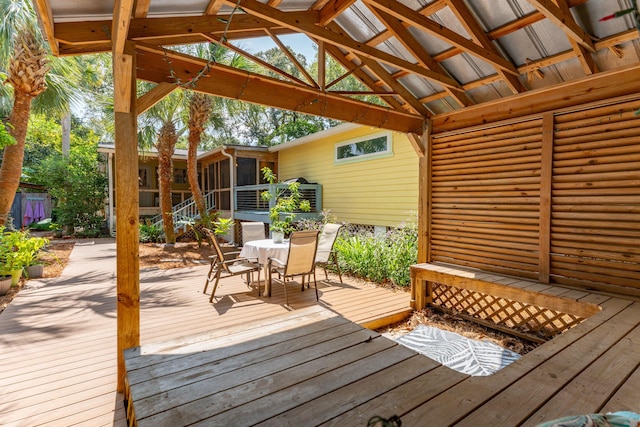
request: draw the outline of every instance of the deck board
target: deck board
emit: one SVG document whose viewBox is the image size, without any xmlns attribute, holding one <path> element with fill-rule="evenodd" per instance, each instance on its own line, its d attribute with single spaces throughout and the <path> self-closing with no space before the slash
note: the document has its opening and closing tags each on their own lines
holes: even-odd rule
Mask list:
<svg viewBox="0 0 640 427">
<path fill-rule="evenodd" d="M 61 278 L 30 282 L 32 289 L 23 289 L 0 317 L 0 351 L 5 365 L 12 368 L 0 371 L 0 425 L 25 426 L 44 424 L 51 426 L 85 425 L 90 426 L 127 426 L 122 394 L 116 393 L 116 354 L 115 244 L 112 239 L 75 247 Z M 222 280 L 213 304 L 208 304 L 208 296 L 201 293 L 208 266 L 200 265 L 172 270 L 145 269 L 141 271 L 141 343 L 146 345 L 173 340 L 179 346 L 181 337 L 203 334 L 207 336 L 245 330 L 247 322 L 258 322 L 263 325 L 277 323 L 278 316 L 286 315 L 306 307 L 318 306 L 313 289 L 302 293 L 290 285 L 293 311 L 284 306 L 284 292 L 278 286 L 272 297 L 257 297 L 257 290 L 248 287 L 239 277 Z M 337 313 L 349 319 L 349 310 L 361 317 L 388 315 L 377 308 L 367 315 L 348 305 L 376 299 L 387 300 L 392 307 L 409 307 L 409 294 L 391 292 L 380 294 L 380 290 L 344 276 L 345 284 L 340 284 L 335 276 L 330 274 L 328 283 L 318 281 L 322 304 L 325 295 L 332 298 L 328 305 Z M 350 295 L 346 297 L 339 295 L 348 290 Z"/>
</svg>

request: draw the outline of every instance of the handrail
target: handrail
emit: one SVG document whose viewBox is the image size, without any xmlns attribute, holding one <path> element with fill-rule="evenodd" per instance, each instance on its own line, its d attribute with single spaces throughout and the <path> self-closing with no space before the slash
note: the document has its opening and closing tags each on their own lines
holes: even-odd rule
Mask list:
<svg viewBox="0 0 640 427">
<path fill-rule="evenodd" d="M 174 206 L 172 212 L 174 219 L 174 227 L 176 232 L 182 228 L 186 231 L 187 226 L 193 223 L 194 220 L 200 218 L 200 213 L 192 196 L 184 201 Z M 204 195 L 206 209 L 210 210 L 215 208 L 214 190 Z M 150 221 L 153 227 L 162 227 L 163 222 L 162 213 L 153 217 Z"/>
</svg>

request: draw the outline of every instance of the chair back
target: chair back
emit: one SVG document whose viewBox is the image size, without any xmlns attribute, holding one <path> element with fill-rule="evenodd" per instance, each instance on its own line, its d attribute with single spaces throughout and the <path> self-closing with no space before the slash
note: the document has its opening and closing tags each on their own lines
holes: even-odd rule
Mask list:
<svg viewBox="0 0 640 427">
<path fill-rule="evenodd" d="M 333 246 L 338 235 L 340 230 L 343 226 L 342 224 L 327 223 L 323 228 L 322 232 L 319 237 L 317 252 L 315 258 L 315 262 L 320 263 L 327 263 L 332 250 Z"/>
<path fill-rule="evenodd" d="M 311 273 L 315 267 L 315 259 L 318 241 L 318 237 L 319 231 L 315 230 L 307 230 L 305 231 L 295 231 L 290 236 L 289 249 L 285 272 L 286 276 Z"/>
<path fill-rule="evenodd" d="M 241 222 L 242 232 L 242 243 L 243 245 L 250 241 L 261 240 L 265 239 L 265 227 L 264 223 L 260 222 Z"/>
<path fill-rule="evenodd" d="M 219 263 L 222 263 L 224 270 L 228 270 L 227 265 L 223 263 L 225 262 L 224 254 L 217 238 L 217 237 L 213 231 L 207 228 L 203 228 L 204 233 L 210 245 L 214 250 L 215 255 L 217 255 Z"/>
</svg>

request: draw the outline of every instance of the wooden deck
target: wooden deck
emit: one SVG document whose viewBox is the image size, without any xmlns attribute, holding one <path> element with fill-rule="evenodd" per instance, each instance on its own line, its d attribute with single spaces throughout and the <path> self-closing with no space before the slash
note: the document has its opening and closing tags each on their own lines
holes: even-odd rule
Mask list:
<svg viewBox="0 0 640 427">
<path fill-rule="evenodd" d="M 116 393 L 116 352 L 115 245 L 111 239 L 91 245 L 76 245 L 62 277 L 44 282 L 30 281 L 31 289 L 24 289 L 0 316 L 0 351 L 4 368 L 0 372 L 0 426 L 66 426 L 75 425 L 98 426 L 127 426 L 122 396 Z M 202 294 L 207 265 L 175 270 L 149 270 L 141 272 L 141 344 L 147 344 L 202 333 L 218 332 L 238 327 L 251 322 L 264 321 L 291 312 L 284 305 L 283 286 L 275 286 L 273 297 L 259 297 L 237 278 L 222 281 L 214 304 L 208 304 L 208 295 Z M 330 285 L 319 284 L 321 305 L 359 324 L 377 326 L 383 318 L 397 320 L 409 313 L 409 293 L 386 290 L 346 279 L 343 285 L 330 277 Z M 313 290 L 300 292 L 291 285 L 290 304 L 296 310 L 317 305 Z M 317 278 L 325 278 L 321 270 Z"/>
<path fill-rule="evenodd" d="M 141 426 L 215 425 L 364 426 L 372 416 L 401 416 L 402 426 L 530 426 L 566 415 L 621 410 L 640 411 L 639 391 L 640 383 L 640 303 L 627 300 L 585 296 L 586 301 L 600 300 L 603 310 L 490 377 L 471 377 L 453 371 L 392 341 L 317 306 L 227 332 L 195 336 L 189 339 L 144 346 L 126 351 L 132 418 Z"/>
</svg>

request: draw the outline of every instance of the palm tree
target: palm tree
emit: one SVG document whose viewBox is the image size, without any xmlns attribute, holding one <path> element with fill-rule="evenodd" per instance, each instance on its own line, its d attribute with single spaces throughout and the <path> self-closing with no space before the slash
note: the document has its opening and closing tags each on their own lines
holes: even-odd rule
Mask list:
<svg viewBox="0 0 640 427">
<path fill-rule="evenodd" d="M 179 137 L 187 128 L 177 126 L 183 123 L 184 101 L 184 92 L 180 90 L 172 93 L 144 114 L 144 121 L 140 127 L 139 138 L 139 143 L 144 146 L 155 137 L 154 145 L 158 153 L 158 176 L 160 200 L 160 206 L 166 243 L 173 244 L 176 240 L 172 210 L 171 184 L 173 179 L 173 158 L 175 147 Z"/>
<path fill-rule="evenodd" d="M 197 150 L 202 138 L 201 138 L 212 111 L 212 107 L 213 103 L 211 97 L 203 93 L 197 92 L 193 92 L 189 98 L 189 109 L 188 130 L 189 128 L 188 143 L 187 173 L 192 195 L 197 207 L 200 217 L 207 227 L 209 214 L 205 202 L 197 177 Z"/>
<path fill-rule="evenodd" d="M 52 114 L 58 114 L 69 111 L 69 104 L 78 100 L 76 87 L 73 83 L 78 81 L 80 74 L 74 58 L 48 58 L 44 43 L 37 30 L 37 19 L 29 1 L 0 0 L 0 13 L 3 18 L 0 22 L 0 64 L 8 64 L 6 83 L 10 85 L 0 85 L 0 114 L 9 116 L 7 129 L 16 143 L 4 148 L 2 162 L 0 169 L 0 225 L 6 224 L 16 191 L 19 185 L 24 157 L 24 149 L 29 117 L 33 104 L 34 108 Z M 8 100 L 13 96 L 13 104 Z"/>
<path fill-rule="evenodd" d="M 17 33 L 14 49 L 14 53 L 10 63 L 7 81 L 14 89 L 14 99 L 13 108 L 9 120 L 9 131 L 15 140 L 15 144 L 5 147 L 2 164 L 0 168 L 0 225 L 4 225 L 7 221 L 9 212 L 16 192 L 19 186 L 24 156 L 24 147 L 32 100 L 46 89 L 45 77 L 49 69 L 46 52 L 38 42 L 32 29 L 23 28 Z"/>
</svg>

